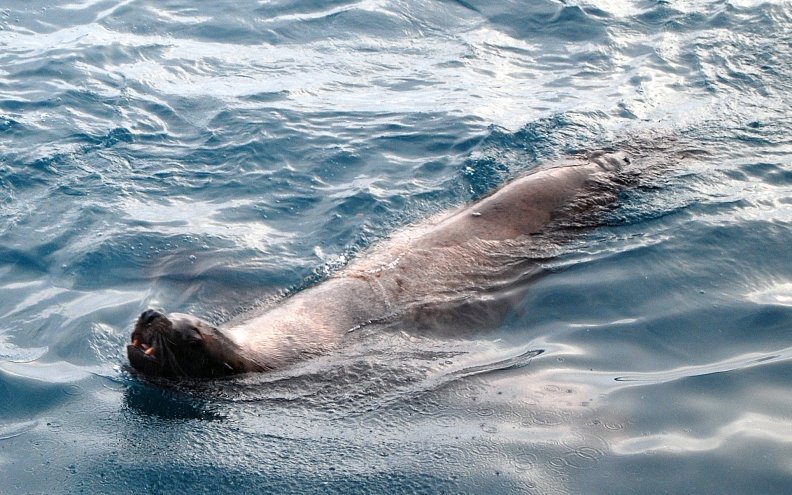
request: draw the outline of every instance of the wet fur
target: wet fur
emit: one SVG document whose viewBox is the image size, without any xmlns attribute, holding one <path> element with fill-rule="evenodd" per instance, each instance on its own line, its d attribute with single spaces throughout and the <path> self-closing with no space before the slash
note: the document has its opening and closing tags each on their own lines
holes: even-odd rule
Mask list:
<svg viewBox="0 0 792 495">
<path fill-rule="evenodd" d="M 222 332 L 190 315 L 153 316 L 148 310 L 138 320 L 128 352 L 132 366 L 146 374 L 213 378 L 233 373 L 270 370 L 327 351 L 349 331 L 374 322 L 402 321 L 426 328 L 443 326 L 460 333 L 464 327 L 498 319 L 514 301 L 490 296 L 500 288 L 535 275 L 528 262 L 549 225 L 578 222 L 582 212 L 601 211 L 614 203 L 621 186 L 619 171 L 630 162 L 626 156 L 595 153 L 583 158 L 574 158 L 548 168 L 542 168 L 507 185 L 471 205 L 400 231 L 377 245 L 332 277 L 287 299 L 260 315 L 228 325 Z M 506 292 L 519 299 L 520 291 Z M 150 358 L 144 352 L 154 345 Z M 201 335 L 199 344 L 195 343 L 196 333 Z"/>
</svg>

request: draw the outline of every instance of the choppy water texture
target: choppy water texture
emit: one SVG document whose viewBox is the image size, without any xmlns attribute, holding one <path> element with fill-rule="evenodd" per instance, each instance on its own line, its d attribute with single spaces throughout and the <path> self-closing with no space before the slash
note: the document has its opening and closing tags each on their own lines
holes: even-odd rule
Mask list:
<svg viewBox="0 0 792 495">
<path fill-rule="evenodd" d="M 195 2 L 142 0 L 49 2 L 4 1 L 0 17 L 0 493 L 744 493 L 789 493 L 792 488 L 792 167 L 792 3 L 752 1 L 502 1 L 379 0 Z M 546 160 L 599 147 L 631 151 L 638 178 L 596 228 L 579 228 L 563 242 L 547 242 L 525 257 L 537 269 L 500 325 L 456 337 L 423 333 L 403 325 L 364 329 L 333 353 L 275 373 L 203 385 L 165 387 L 143 382 L 128 372 L 123 349 L 136 314 L 150 306 L 200 315 L 217 324 L 315 283 L 400 227 L 479 196 Z"/>
</svg>

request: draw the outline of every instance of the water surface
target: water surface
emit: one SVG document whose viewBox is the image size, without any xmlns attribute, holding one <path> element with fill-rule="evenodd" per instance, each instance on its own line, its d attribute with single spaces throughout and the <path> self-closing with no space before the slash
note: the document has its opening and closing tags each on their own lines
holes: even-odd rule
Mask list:
<svg viewBox="0 0 792 495">
<path fill-rule="evenodd" d="M 788 259 L 792 240 L 792 7 L 787 1 L 558 1 L 513 2 L 403 0 L 218 2 L 143 1 L 10 2 L 0 9 L 0 468 L 0 493 L 416 493 L 788 493 L 792 485 L 792 269 Z M 632 153 L 637 177 L 606 217 L 525 255 L 536 271 L 499 325 L 453 338 L 397 324 L 365 329 L 328 355 L 277 372 L 196 386 L 162 387 L 130 375 L 123 350 L 135 317 L 148 306 L 193 313 L 218 324 L 317 283 L 401 227 L 476 198 L 548 160 L 603 147 Z"/>
</svg>

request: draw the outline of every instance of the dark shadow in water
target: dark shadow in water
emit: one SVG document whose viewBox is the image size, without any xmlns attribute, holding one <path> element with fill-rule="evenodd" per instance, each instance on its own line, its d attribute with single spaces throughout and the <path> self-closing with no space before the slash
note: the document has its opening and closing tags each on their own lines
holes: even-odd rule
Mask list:
<svg viewBox="0 0 792 495">
<path fill-rule="evenodd" d="M 203 400 L 189 393 L 190 384 L 178 382 L 172 382 L 162 379 L 157 380 L 135 375 L 125 390 L 124 395 L 124 405 L 125 409 L 139 415 L 169 420 L 189 420 L 193 419 L 209 421 L 225 420 L 225 416 L 219 413 L 209 401 Z"/>
<path fill-rule="evenodd" d="M 342 494 L 385 494 L 406 493 L 425 494 L 448 493 L 524 493 L 526 489 L 524 481 L 498 472 L 486 473 L 466 472 L 454 473 L 434 472 L 435 468 L 427 467 L 427 472 L 412 472 L 398 469 L 369 473 L 351 473 L 335 466 L 329 458 L 312 466 L 306 466 L 302 473 L 296 473 L 289 461 L 281 462 L 265 457 L 256 462 L 251 462 L 249 466 L 230 467 L 212 464 L 213 459 L 206 459 L 207 463 L 195 465 L 184 462 L 167 462 L 162 465 L 148 465 L 120 466 L 116 470 L 105 472 L 105 477 L 99 485 L 95 476 L 77 483 L 84 491 L 93 492 L 112 485 L 114 493 L 181 493 L 208 494 L 238 492 L 263 494 L 305 493 Z"/>
</svg>

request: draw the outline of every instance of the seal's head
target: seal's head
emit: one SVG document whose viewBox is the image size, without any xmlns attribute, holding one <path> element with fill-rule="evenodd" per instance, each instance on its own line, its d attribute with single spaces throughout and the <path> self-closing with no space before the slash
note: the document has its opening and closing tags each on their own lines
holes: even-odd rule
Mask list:
<svg viewBox="0 0 792 495">
<path fill-rule="evenodd" d="M 145 374 L 170 378 L 190 377 L 197 378 L 214 378 L 242 372 L 255 370 L 256 366 L 249 360 L 240 354 L 239 347 L 215 327 L 193 316 L 180 314 L 172 314 L 168 317 L 154 310 L 147 310 L 140 315 L 131 336 L 131 343 L 127 347 L 128 358 L 133 368 Z"/>
</svg>

